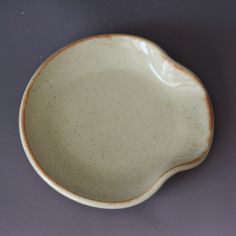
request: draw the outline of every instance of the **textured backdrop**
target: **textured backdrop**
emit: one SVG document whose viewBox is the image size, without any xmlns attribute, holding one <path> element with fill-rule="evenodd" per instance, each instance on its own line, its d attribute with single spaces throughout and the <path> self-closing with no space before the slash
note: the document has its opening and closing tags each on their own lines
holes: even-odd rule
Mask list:
<svg viewBox="0 0 236 236">
<path fill-rule="evenodd" d="M 48 1 L 28 0 L 0 0 L 0 147 L 0 236 L 31 236 L 48 235 L 52 236 L 95 235 L 108 236 L 175 235 L 185 236 L 212 235 L 236 235 L 236 104 L 236 79 L 235 75 L 236 61 L 236 1 L 224 0 L 201 1 L 193 0 L 122 0 L 92 1 L 52 0 Z M 18 112 L 22 94 L 31 76 L 38 66 L 54 51 L 76 39 L 90 35 L 111 32 L 133 34 L 145 37 L 159 44 L 176 60 L 192 70 L 199 76 L 205 85 L 212 99 L 215 115 L 215 138 L 209 157 L 200 167 L 177 175 L 169 180 L 151 199 L 136 207 L 122 210 L 101 210 L 80 205 L 60 195 L 43 182 L 30 165 L 21 146 L 18 130 Z"/>
</svg>

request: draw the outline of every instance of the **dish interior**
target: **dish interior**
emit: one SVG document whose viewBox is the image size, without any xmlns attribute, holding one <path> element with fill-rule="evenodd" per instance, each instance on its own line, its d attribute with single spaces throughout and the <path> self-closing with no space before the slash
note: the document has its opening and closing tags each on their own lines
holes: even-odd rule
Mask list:
<svg viewBox="0 0 236 236">
<path fill-rule="evenodd" d="M 80 196 L 94 200 L 106 202 L 120 202 L 136 198 L 150 189 L 166 171 L 174 167 L 196 160 L 208 148 L 210 135 L 209 126 L 209 116 L 204 89 L 191 73 L 173 62 L 164 52 L 152 43 L 138 38 L 118 37 L 98 38 L 78 43 L 60 53 L 44 65 L 36 75 L 28 97 L 25 112 L 25 132 L 32 154 L 39 165 L 51 179 L 66 189 Z"/>
</svg>

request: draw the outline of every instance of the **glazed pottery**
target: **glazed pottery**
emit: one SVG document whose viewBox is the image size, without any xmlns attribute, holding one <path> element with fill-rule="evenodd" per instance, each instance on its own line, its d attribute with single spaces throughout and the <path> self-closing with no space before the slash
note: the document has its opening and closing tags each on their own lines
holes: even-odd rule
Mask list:
<svg viewBox="0 0 236 236">
<path fill-rule="evenodd" d="M 157 45 L 146 39 L 129 35 L 112 34 L 95 36 L 77 41 L 61 49 L 48 58 L 35 73 L 29 83 L 24 93 L 21 105 L 19 123 L 21 140 L 28 159 L 39 175 L 52 187 L 65 196 L 86 205 L 102 208 L 123 208 L 133 206 L 142 202 L 155 193 L 168 178 L 178 172 L 192 168 L 200 164 L 205 158 L 211 145 L 213 134 L 213 113 L 208 94 L 197 76 L 173 60 Z"/>
</svg>

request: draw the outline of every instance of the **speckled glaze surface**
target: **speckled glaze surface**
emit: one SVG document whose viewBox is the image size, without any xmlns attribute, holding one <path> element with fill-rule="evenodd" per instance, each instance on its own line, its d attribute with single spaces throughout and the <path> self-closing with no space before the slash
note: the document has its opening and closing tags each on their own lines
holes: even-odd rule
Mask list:
<svg viewBox="0 0 236 236">
<path fill-rule="evenodd" d="M 123 208 L 132 206 L 142 202 L 155 193 L 168 178 L 178 172 L 195 167 L 205 159 L 211 145 L 213 134 L 213 116 L 211 104 L 206 91 L 198 78 L 191 72 L 174 61 L 161 49 L 156 45 L 148 40 L 135 36 L 114 34 L 95 36 L 77 41 L 60 50 L 47 59 L 34 74 L 25 91 L 20 110 L 20 133 L 23 146 L 29 160 L 39 175 L 52 187 L 69 198 L 86 205 L 103 208 Z"/>
</svg>

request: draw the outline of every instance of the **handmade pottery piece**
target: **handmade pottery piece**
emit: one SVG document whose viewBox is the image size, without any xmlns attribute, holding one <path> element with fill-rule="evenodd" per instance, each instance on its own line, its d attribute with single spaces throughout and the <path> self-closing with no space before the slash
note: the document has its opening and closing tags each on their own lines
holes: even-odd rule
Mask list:
<svg viewBox="0 0 236 236">
<path fill-rule="evenodd" d="M 168 178 L 178 172 L 192 168 L 200 164 L 206 157 L 212 141 L 213 133 L 213 116 L 212 107 L 206 91 L 199 79 L 191 72 L 173 60 L 158 46 L 146 39 L 129 35 L 112 34 L 95 36 L 77 41 L 61 49 L 48 58 L 35 73 L 29 83 L 24 93 L 20 110 L 19 124 L 21 140 L 28 159 L 36 171 L 49 185 L 62 194 L 69 198 L 86 205 L 102 208 L 123 208 L 133 206 L 142 202 L 154 194 Z"/>
</svg>

